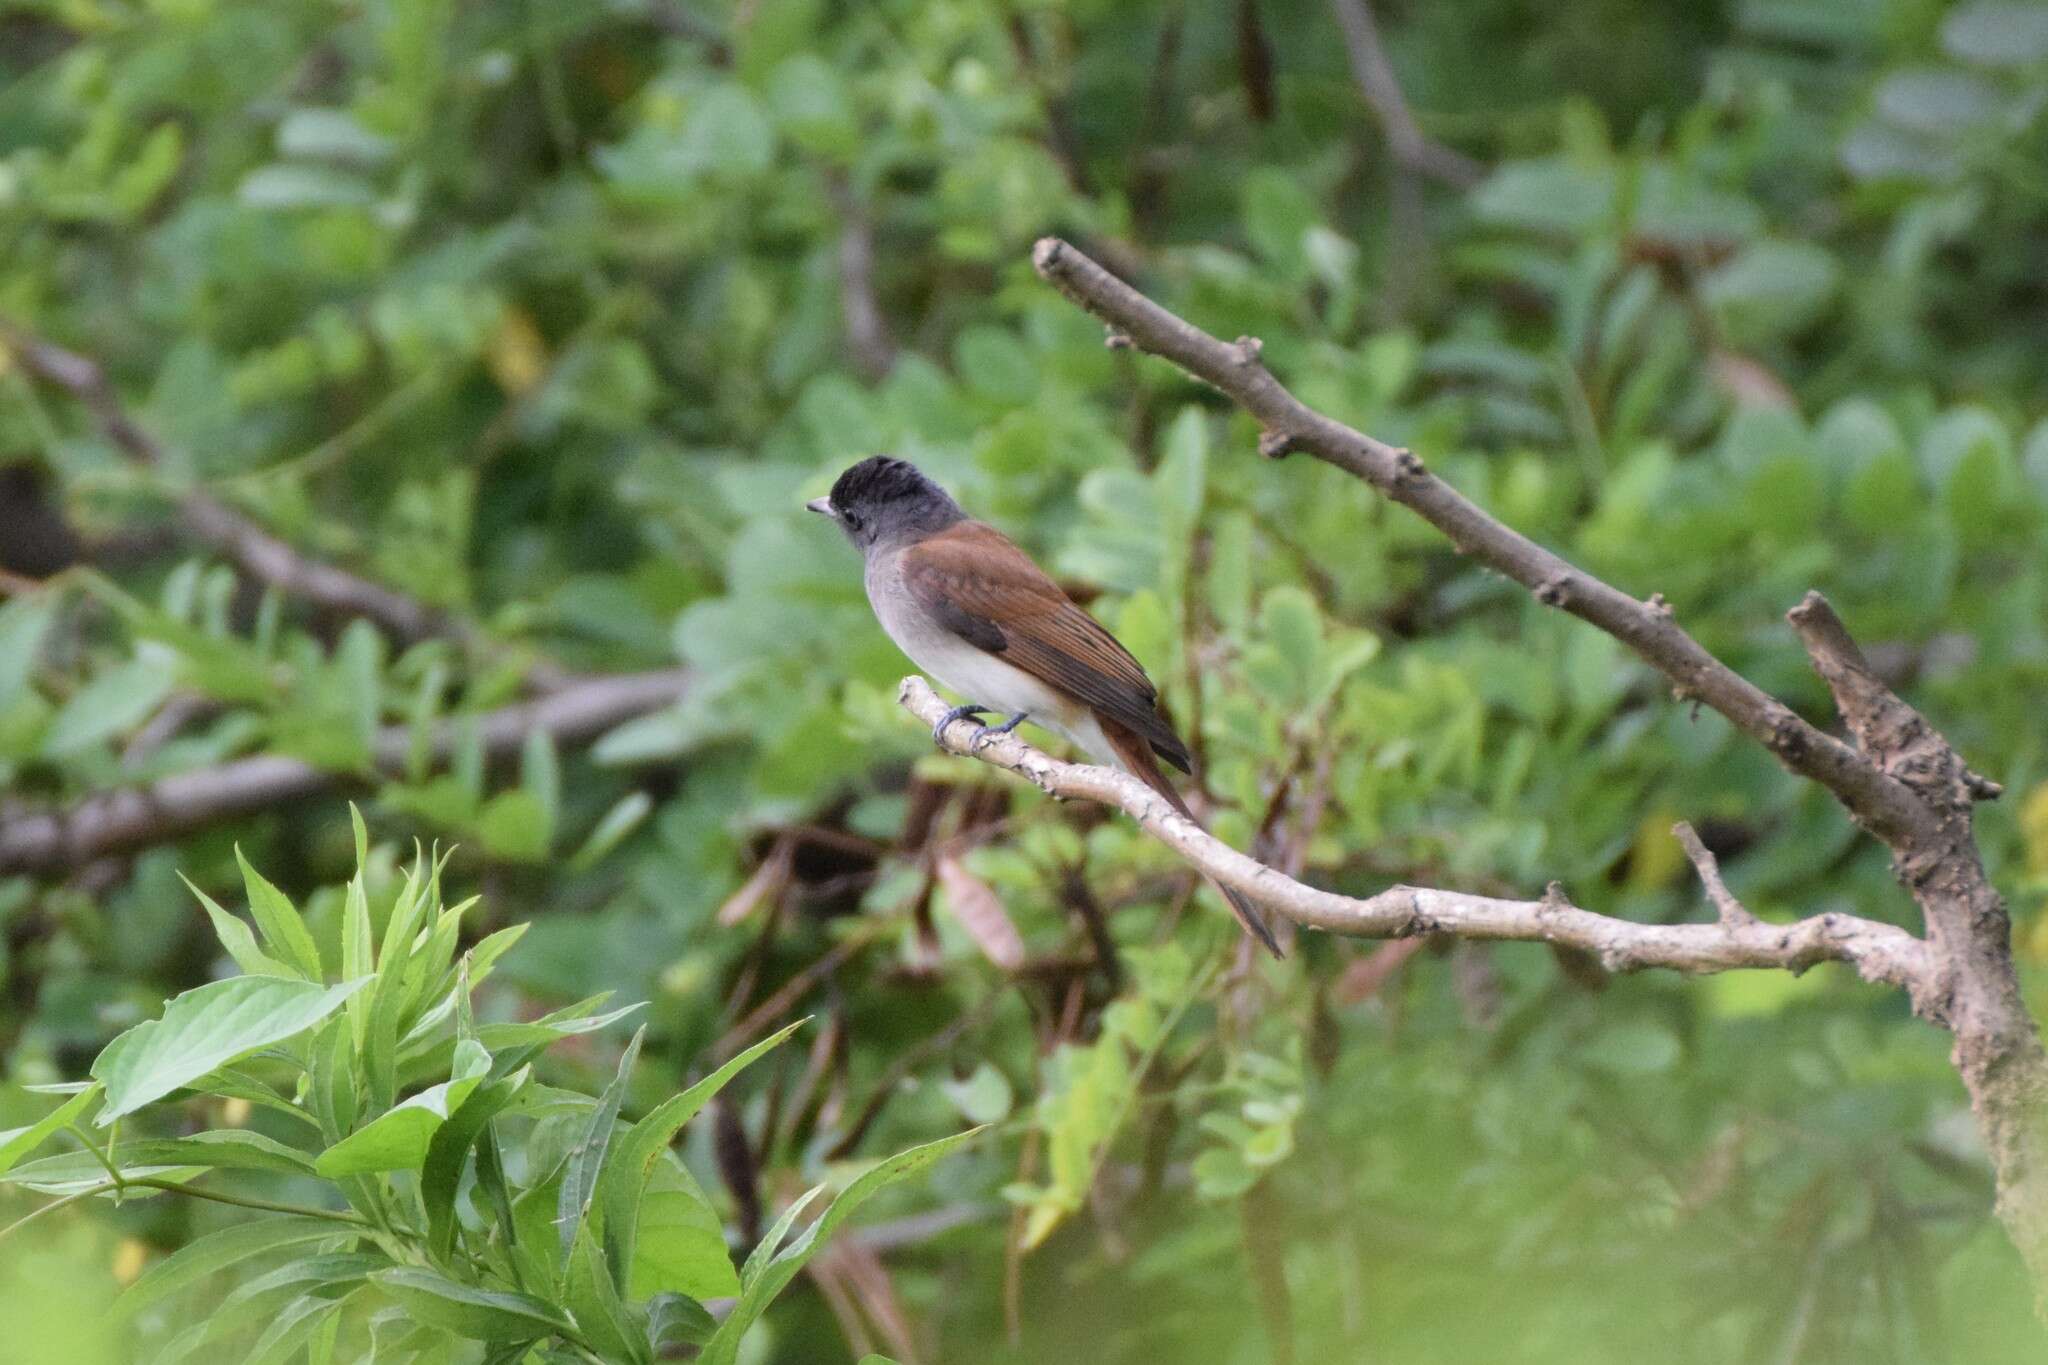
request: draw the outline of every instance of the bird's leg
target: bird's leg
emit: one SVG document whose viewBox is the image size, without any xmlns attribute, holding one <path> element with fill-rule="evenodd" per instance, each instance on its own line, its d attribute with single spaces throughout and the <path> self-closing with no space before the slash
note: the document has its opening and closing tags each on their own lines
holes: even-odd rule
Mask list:
<svg viewBox="0 0 2048 1365">
<path fill-rule="evenodd" d="M 980 726 L 970 743 L 970 749 L 977 753 L 996 737 L 1011 734 L 1018 726 L 1029 718 L 1027 712 L 1019 712 L 1000 725 L 994 727 Z"/>
<path fill-rule="evenodd" d="M 973 718 L 978 720 L 987 713 L 987 709 L 968 703 L 950 708 L 932 727 L 932 736 L 934 744 L 944 748 L 941 737 L 945 729 L 955 721 L 965 718 Z"/>
</svg>

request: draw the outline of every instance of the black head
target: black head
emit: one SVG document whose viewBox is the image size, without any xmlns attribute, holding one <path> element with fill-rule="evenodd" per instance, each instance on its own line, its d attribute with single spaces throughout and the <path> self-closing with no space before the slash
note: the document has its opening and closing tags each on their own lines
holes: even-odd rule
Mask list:
<svg viewBox="0 0 2048 1365">
<path fill-rule="evenodd" d="M 808 508 L 833 518 L 856 546 L 865 551 L 873 545 L 936 532 L 965 519 L 965 513 L 947 493 L 909 462 L 885 456 L 873 456 L 850 467 L 838 477 L 828 497 L 809 501 Z"/>
</svg>

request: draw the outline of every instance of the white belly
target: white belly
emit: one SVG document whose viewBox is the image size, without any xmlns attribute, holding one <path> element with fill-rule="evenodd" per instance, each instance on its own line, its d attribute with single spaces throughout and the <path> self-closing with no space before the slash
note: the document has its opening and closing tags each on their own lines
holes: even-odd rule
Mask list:
<svg viewBox="0 0 2048 1365">
<path fill-rule="evenodd" d="M 921 670 L 966 702 L 1001 712 L 1004 719 L 1022 713 L 1034 723 L 1072 742 L 1097 762 L 1120 766 L 1091 710 L 1062 695 L 1041 680 L 934 623 L 901 586 L 894 573 L 893 556 L 878 556 L 865 577 L 870 601 L 885 632 Z"/>
</svg>

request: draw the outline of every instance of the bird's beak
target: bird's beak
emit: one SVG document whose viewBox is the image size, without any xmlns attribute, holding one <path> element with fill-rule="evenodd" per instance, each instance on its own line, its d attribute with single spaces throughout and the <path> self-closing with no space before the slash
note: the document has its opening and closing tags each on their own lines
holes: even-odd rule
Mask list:
<svg viewBox="0 0 2048 1365">
<path fill-rule="evenodd" d="M 829 497 L 819 497 L 809 501 L 804 505 L 812 512 L 828 516 L 835 516 L 834 511 Z"/>
</svg>

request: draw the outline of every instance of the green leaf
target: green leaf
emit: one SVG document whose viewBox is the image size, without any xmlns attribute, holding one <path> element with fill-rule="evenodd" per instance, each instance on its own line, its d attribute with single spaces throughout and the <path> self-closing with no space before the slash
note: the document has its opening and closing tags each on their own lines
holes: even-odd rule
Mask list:
<svg viewBox="0 0 2048 1365">
<path fill-rule="evenodd" d="M 389 1258 L 378 1252 L 344 1252 L 313 1255 L 290 1262 L 237 1286 L 218 1306 L 210 1308 L 194 1326 L 171 1341 L 156 1359 L 157 1365 L 170 1365 L 188 1356 L 210 1340 L 228 1337 L 261 1322 L 270 1325 L 290 1310 L 289 1305 L 333 1292 L 331 1286 L 358 1284 L 371 1272 L 390 1265 Z"/>
<path fill-rule="evenodd" d="M 542 835 L 540 840 L 543 850 L 552 839 L 560 814 L 562 782 L 559 757 L 552 734 L 544 728 L 535 728 L 530 732 L 522 750 L 521 769 L 521 788 L 537 802 L 542 814 Z"/>
<path fill-rule="evenodd" d="M 263 952 L 249 926 L 221 907 L 181 873 L 180 878 L 205 909 L 220 943 L 245 974 L 274 976 L 292 979 L 303 979 L 298 971 Z"/>
<path fill-rule="evenodd" d="M 150 1267 L 116 1301 L 116 1311 L 125 1317 L 134 1316 L 225 1269 L 251 1259 L 295 1245 L 354 1237 L 352 1230 L 325 1219 L 288 1215 L 235 1223 L 195 1239 Z"/>
<path fill-rule="evenodd" d="M 8 710 L 27 688 L 42 639 L 55 615 L 58 597 L 55 592 L 43 591 L 12 598 L 0 606 L 0 712 Z"/>
<path fill-rule="evenodd" d="M 1944 48 L 1956 57 L 1980 65 L 2000 67 L 2023 67 L 2048 56 L 2048 8 L 2028 0 L 1973 0 L 1949 9 L 1941 22 L 1941 37 Z"/>
<path fill-rule="evenodd" d="M 969 328 L 962 332 L 954 346 L 955 364 L 963 380 L 971 387 L 990 398 L 1013 403 L 1028 402 L 1037 391 L 1040 381 L 1039 369 L 1028 351 L 1012 332 L 1002 328 L 984 325 Z"/>
<path fill-rule="evenodd" d="M 290 1038 L 319 1022 L 370 981 L 365 977 L 324 988 L 316 984 L 265 976 L 245 976 L 212 983 L 181 994 L 170 1002 L 161 1018 L 136 1025 L 111 1041 L 91 1066 L 91 1075 L 105 1083 L 108 1103 L 96 1121 L 101 1127 L 255 1050 Z"/>
<path fill-rule="evenodd" d="M 433 1271 L 406 1267 L 382 1270 L 368 1277 L 417 1320 L 469 1339 L 487 1341 L 528 1341 L 575 1330 L 575 1324 L 552 1305 L 526 1294 L 482 1290 L 454 1281 Z"/>
<path fill-rule="evenodd" d="M 235 854 L 243 876 L 252 916 L 266 941 L 277 957 L 292 963 L 307 980 L 318 983 L 324 979 L 324 969 L 316 946 L 299 913 L 286 896 L 252 867 L 237 846 Z"/>
<path fill-rule="evenodd" d="M 429 1250 L 443 1260 L 452 1253 L 456 1225 L 454 1206 L 469 1153 L 486 1131 L 489 1121 L 516 1097 L 531 1077 L 530 1069 L 523 1068 L 509 1076 L 487 1083 L 476 1089 L 431 1135 L 420 1169 L 420 1197 L 427 1216 Z M 500 1212 L 504 1235 L 508 1242 L 517 1239 L 508 1208 Z"/>
<path fill-rule="evenodd" d="M 483 1024 L 478 1027 L 477 1037 L 495 1056 L 524 1047 L 543 1046 L 567 1037 L 599 1030 L 645 1007 L 644 1001 L 602 1014 L 592 1015 L 579 1012 L 590 1007 L 587 1003 L 529 1022 L 504 1022 Z"/>
<path fill-rule="evenodd" d="M 139 658 L 100 674 L 66 701 L 58 711 L 43 738 L 42 751 L 47 758 L 66 757 L 100 743 L 136 725 L 156 709 L 174 686 L 174 670 L 157 658 Z"/>
<path fill-rule="evenodd" d="M 573 870 L 586 870 L 600 861 L 636 829 L 653 809 L 653 799 L 646 791 L 635 790 L 616 802 L 598 822 L 583 844 L 570 858 L 569 867 Z"/>
<path fill-rule="evenodd" d="M 307 1294 L 289 1303 L 280 1311 L 250 1349 L 243 1365 L 281 1365 L 295 1356 L 321 1328 L 336 1320 L 342 1308 L 341 1302 L 328 1298 Z"/>
<path fill-rule="evenodd" d="M 0 1132 L 0 1174 L 4 1174 L 53 1135 L 77 1119 L 98 1094 L 101 1086 L 96 1082 L 71 1097 L 38 1122 L 24 1127 Z"/>
<path fill-rule="evenodd" d="M 1290 585 L 1276 588 L 1267 593 L 1261 605 L 1261 628 L 1286 661 L 1298 684 L 1297 695 L 1305 697 L 1315 678 L 1322 642 L 1322 620 L 1314 599 L 1303 589 Z"/>
<path fill-rule="evenodd" d="M 670 1345 L 700 1345 L 709 1340 L 716 1330 L 717 1322 L 698 1300 L 679 1293 L 662 1293 L 654 1296 L 646 1305 L 649 1320 L 648 1340 L 657 1350 Z"/>
<path fill-rule="evenodd" d="M 631 1317 L 588 1221 L 579 1230 L 568 1259 L 564 1290 L 566 1302 L 584 1335 L 608 1359 L 638 1363 L 651 1359 L 645 1332 Z"/>
<path fill-rule="evenodd" d="M 597 1196 L 605 1215 L 607 1247 L 615 1277 L 624 1279 L 634 1260 L 635 1225 L 643 1191 L 656 1162 L 683 1126 L 733 1078 L 809 1021 L 801 1018 L 748 1048 L 703 1079 L 650 1111 L 617 1143 L 599 1178 Z"/>
<path fill-rule="evenodd" d="M 451 1079 L 420 1092 L 385 1112 L 318 1156 L 316 1172 L 330 1180 L 345 1175 L 420 1168 L 427 1156 L 432 1139 L 455 1110 L 460 1109 L 485 1078 L 490 1068 L 490 1056 L 480 1044 L 468 1039 L 457 1043 Z"/>
<path fill-rule="evenodd" d="M 341 951 L 342 955 L 342 975 L 345 980 L 366 979 L 374 969 L 375 949 L 363 866 L 366 856 L 363 852 L 365 835 L 360 816 L 352 807 L 359 853 L 357 871 L 348 884 L 345 894 Z M 367 1042 L 371 1000 L 369 996 L 352 996 L 347 1005 L 350 1031 L 355 1052 L 361 1053 Z"/>
<path fill-rule="evenodd" d="M 985 1125 L 998 1121 L 1009 1114 L 1013 1101 L 1013 1090 L 1008 1080 L 999 1069 L 984 1060 L 969 1077 L 961 1081 L 947 1080 L 942 1082 L 940 1088 L 969 1122 Z"/>
<path fill-rule="evenodd" d="M 551 817 L 543 800 L 532 791 L 522 789 L 502 792 L 483 804 L 473 822 L 474 833 L 487 852 L 506 861 L 539 862 L 547 857 L 552 833 Z"/>
<path fill-rule="evenodd" d="M 741 1288 L 719 1217 L 687 1169 L 674 1160 L 657 1160 L 632 1218 L 634 1237 L 628 1289 L 637 1298 L 672 1290 L 701 1300 L 737 1295 Z"/>
<path fill-rule="evenodd" d="M 565 1255 L 570 1249 L 582 1223 L 591 1208 L 627 1086 L 645 1034 L 645 1025 L 636 1031 L 623 1052 L 614 1079 L 600 1097 L 582 1133 L 566 1158 L 558 1204 L 558 1225 Z"/>
<path fill-rule="evenodd" d="M 743 1290 L 732 1311 L 699 1358 L 699 1365 L 734 1365 L 743 1338 L 769 1304 L 832 1235 L 865 1201 L 881 1190 L 921 1170 L 984 1131 L 978 1128 L 922 1145 L 882 1161 L 853 1182 L 814 1223 L 775 1256 Z"/>
<path fill-rule="evenodd" d="M 120 1143 L 113 1151 L 114 1164 L 125 1174 L 180 1168 L 260 1171 L 286 1175 L 312 1174 L 313 1162 L 305 1153 L 247 1129 L 212 1130 L 176 1139 L 146 1139 Z M 106 1169 L 97 1156 L 82 1149 L 25 1162 L 0 1177 L 0 1181 L 39 1189 L 72 1188 L 106 1180 Z"/>
<path fill-rule="evenodd" d="M 1679 1062 L 1683 1051 L 1681 1042 L 1668 1026 L 1658 1022 L 1645 1021 L 1619 1021 L 1608 1024 L 1578 1050 L 1581 1059 L 1590 1065 L 1619 1076 L 1640 1076 L 1668 1071 Z"/>
</svg>

